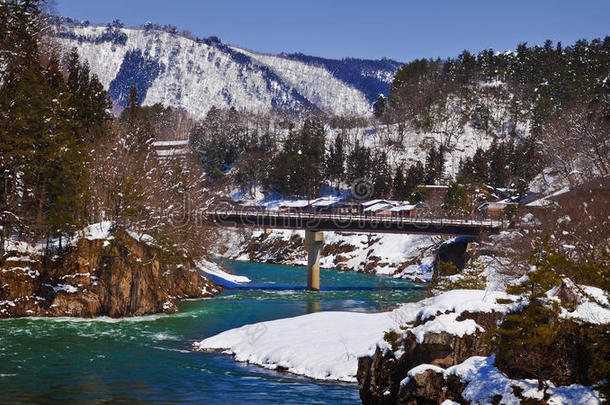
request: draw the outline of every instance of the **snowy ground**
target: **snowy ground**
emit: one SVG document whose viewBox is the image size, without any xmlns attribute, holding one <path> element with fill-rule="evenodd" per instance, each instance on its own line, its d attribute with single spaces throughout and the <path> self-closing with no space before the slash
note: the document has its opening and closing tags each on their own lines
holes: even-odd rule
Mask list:
<svg viewBox="0 0 610 405">
<path fill-rule="evenodd" d="M 392 311 L 370 314 L 343 312 L 323 312 L 249 325 L 224 332 L 194 344 L 196 350 L 223 350 L 228 354 L 234 355 L 236 360 L 246 362 L 273 369 L 282 368 L 292 373 L 319 379 L 355 382 L 358 357 L 373 355 L 377 345 L 388 349 L 388 343 L 382 339 L 385 331 L 403 326 L 418 319 L 423 320 L 433 317 L 439 312 L 447 313 L 419 327 L 417 333 L 422 335 L 428 332 L 449 332 L 460 336 L 473 333 L 482 328 L 471 320 L 455 321 L 456 316 L 464 311 L 477 312 L 505 311 L 510 308 L 510 304 L 496 304 L 496 298 L 507 298 L 507 294 L 496 292 L 486 292 L 482 290 L 456 290 L 418 302 L 405 304 Z"/>
</svg>

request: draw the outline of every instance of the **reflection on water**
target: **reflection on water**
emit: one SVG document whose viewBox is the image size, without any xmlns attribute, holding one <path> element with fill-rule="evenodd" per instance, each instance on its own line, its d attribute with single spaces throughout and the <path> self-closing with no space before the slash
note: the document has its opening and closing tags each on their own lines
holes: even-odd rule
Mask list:
<svg viewBox="0 0 610 405">
<path fill-rule="evenodd" d="M 239 403 L 359 403 L 357 386 L 353 384 L 325 383 L 234 362 L 231 357 L 218 353 L 191 352 L 191 343 L 225 330 L 251 323 L 329 310 L 358 311 L 375 311 L 396 303 L 420 298 L 422 291 L 408 282 L 348 272 L 321 270 L 322 292 L 305 291 L 306 269 L 297 267 L 244 263 L 230 263 L 235 273 L 247 276 L 255 282 L 246 289 L 224 291 L 220 296 L 208 299 L 191 300 L 180 303 L 180 313 L 172 315 L 154 315 L 136 318 L 116 319 L 104 318 L 92 320 L 63 318 L 54 319 L 30 318 L 0 321 L 0 403 L 54 403 L 79 402 L 172 403 L 176 402 Z"/>
</svg>

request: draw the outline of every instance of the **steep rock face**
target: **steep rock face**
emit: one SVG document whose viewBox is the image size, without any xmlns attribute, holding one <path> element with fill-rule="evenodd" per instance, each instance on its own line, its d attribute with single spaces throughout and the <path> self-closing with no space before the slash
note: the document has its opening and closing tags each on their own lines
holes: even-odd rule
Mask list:
<svg viewBox="0 0 610 405">
<path fill-rule="evenodd" d="M 177 311 L 174 301 L 179 298 L 190 298 L 210 296 L 220 292 L 220 287 L 204 277 L 199 269 L 186 259 L 163 256 L 158 248 L 137 241 L 125 235 L 111 240 L 92 240 L 82 239 L 62 257 L 52 261 L 40 261 L 27 257 L 10 257 L 0 265 L 0 318 L 30 316 L 69 316 L 82 317 L 107 316 L 113 317 L 136 316 L 161 312 L 170 313 Z"/>
<path fill-rule="evenodd" d="M 396 336 L 396 340 L 390 344 L 398 350 L 383 350 L 378 347 L 373 357 L 364 357 L 359 359 L 357 375 L 361 399 L 364 404 L 427 403 L 436 403 L 441 397 L 442 378 L 428 372 L 424 373 L 406 385 L 401 385 L 401 381 L 406 377 L 410 369 L 422 364 L 428 364 L 444 368 L 460 363 L 472 356 L 489 356 L 492 350 L 487 341 L 490 331 L 496 327 L 503 314 L 498 312 L 488 312 L 472 313 L 464 312 L 456 320 L 473 319 L 484 331 L 460 336 L 445 332 L 435 333 L 426 333 L 420 342 L 410 330 L 403 336 Z M 409 327 L 414 328 L 420 325 L 416 324 Z M 425 320 L 429 323 L 434 318 Z"/>
</svg>

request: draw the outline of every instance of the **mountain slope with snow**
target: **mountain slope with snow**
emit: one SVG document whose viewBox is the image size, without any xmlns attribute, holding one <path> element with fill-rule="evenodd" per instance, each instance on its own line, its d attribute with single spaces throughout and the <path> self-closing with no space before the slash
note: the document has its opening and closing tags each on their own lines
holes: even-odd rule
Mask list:
<svg viewBox="0 0 610 405">
<path fill-rule="evenodd" d="M 234 107 L 239 110 L 265 110 L 276 107 L 283 108 L 296 112 L 311 109 L 337 114 L 365 114 L 371 111 L 371 103 L 379 93 L 387 93 L 394 73 L 401 64 L 387 59 L 375 61 L 354 59 L 334 60 L 300 55 L 266 55 L 222 43 L 217 38 L 199 39 L 170 27 L 160 27 L 149 23 L 139 28 L 124 28 L 119 24 L 100 26 L 59 18 L 55 35 L 66 50 L 76 47 L 81 59 L 88 61 L 92 72 L 96 74 L 117 106 L 124 107 L 131 84 L 136 84 L 139 98 L 144 105 L 160 104 L 184 109 L 200 118 L 212 107 Z"/>
</svg>

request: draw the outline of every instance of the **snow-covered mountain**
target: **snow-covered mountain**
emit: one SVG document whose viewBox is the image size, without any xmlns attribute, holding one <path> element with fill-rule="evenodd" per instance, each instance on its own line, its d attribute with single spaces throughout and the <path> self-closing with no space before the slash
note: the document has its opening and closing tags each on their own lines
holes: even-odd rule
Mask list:
<svg viewBox="0 0 610 405">
<path fill-rule="evenodd" d="M 185 109 L 195 116 L 202 116 L 213 106 L 252 110 L 264 110 L 279 106 L 294 111 L 314 109 L 336 114 L 364 114 L 370 112 L 372 103 L 380 93 L 387 93 L 394 73 L 401 64 L 388 59 L 374 60 L 349 59 L 335 60 L 296 54 L 267 55 L 223 43 L 215 37 L 200 39 L 169 26 L 161 27 L 149 23 L 137 28 L 124 28 L 119 22 L 102 26 L 65 19 L 58 19 L 56 35 L 66 49 L 76 47 L 81 58 L 88 61 L 92 72 L 96 74 L 117 106 L 124 106 L 132 84 L 136 83 L 139 98 L 145 106 L 157 103 Z"/>
</svg>

